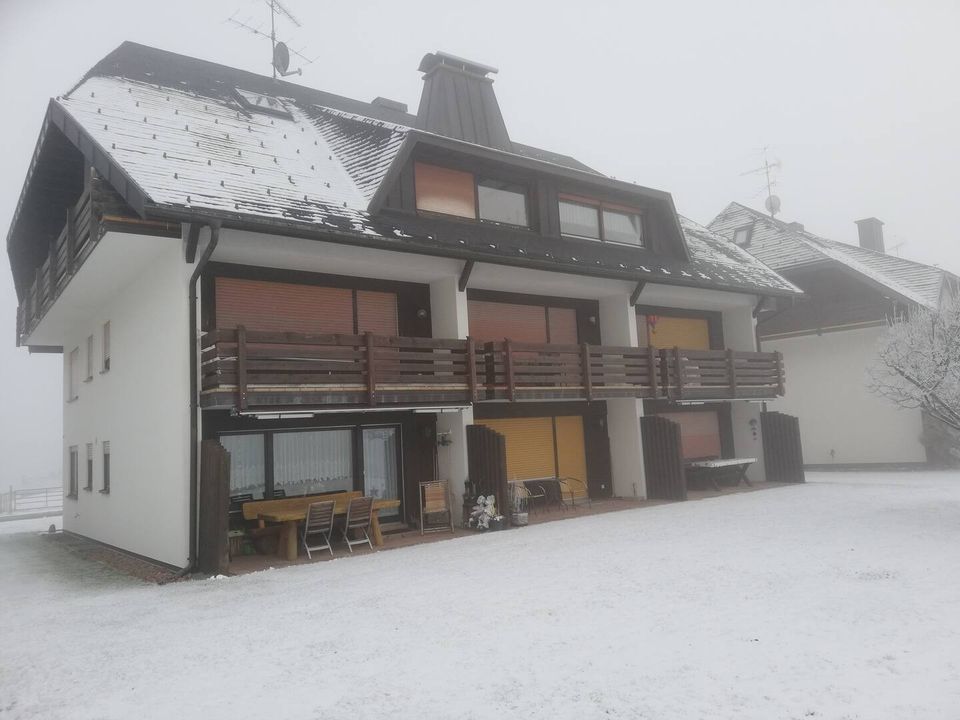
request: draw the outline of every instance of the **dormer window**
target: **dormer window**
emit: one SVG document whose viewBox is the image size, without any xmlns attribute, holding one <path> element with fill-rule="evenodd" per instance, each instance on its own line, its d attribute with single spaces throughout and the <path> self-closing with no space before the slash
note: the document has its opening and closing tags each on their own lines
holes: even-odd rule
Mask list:
<svg viewBox="0 0 960 720">
<path fill-rule="evenodd" d="M 643 247 L 643 224 L 641 212 L 637 209 L 592 199 L 566 195 L 560 195 L 559 206 L 561 234 L 569 236 Z"/>
<path fill-rule="evenodd" d="M 473 173 L 417 162 L 414 167 L 415 181 L 416 205 L 418 211 L 525 227 L 529 227 L 526 190 L 522 185 L 492 178 L 477 178 Z"/>
<path fill-rule="evenodd" d="M 752 224 L 735 229 L 733 237 L 733 242 L 740 247 L 746 247 L 750 245 L 752 236 L 753 224 Z"/>
</svg>

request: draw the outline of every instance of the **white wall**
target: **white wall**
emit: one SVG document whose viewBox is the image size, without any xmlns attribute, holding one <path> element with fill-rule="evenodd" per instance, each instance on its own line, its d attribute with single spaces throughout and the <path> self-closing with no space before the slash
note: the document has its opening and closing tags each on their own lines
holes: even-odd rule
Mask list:
<svg viewBox="0 0 960 720">
<path fill-rule="evenodd" d="M 769 407 L 799 417 L 805 464 L 822 464 L 924 462 L 925 453 L 920 441 L 921 419 L 919 410 L 903 410 L 870 393 L 866 386 L 866 369 L 873 360 L 875 345 L 884 328 L 868 328 L 810 336 L 763 341 L 763 350 L 778 350 L 783 353 L 786 372 L 786 396 Z"/>
<path fill-rule="evenodd" d="M 736 457 L 751 457 L 757 459 L 747 472 L 748 478 L 753 481 L 762 481 L 766 479 L 760 418 L 763 404 L 741 400 L 730 402 L 734 453 Z M 752 310 L 757 299 L 747 296 L 742 296 L 744 304 L 738 307 L 732 307 L 723 311 L 723 325 L 724 343 L 726 348 L 741 351 L 756 351 L 756 325 Z"/>
<path fill-rule="evenodd" d="M 94 334 L 94 379 L 80 384 L 78 399 L 64 404 L 63 445 L 65 489 L 69 484 L 69 445 L 79 446 L 80 470 L 78 498 L 64 501 L 64 529 L 173 565 L 184 566 L 188 561 L 189 457 L 188 279 L 192 268 L 184 263 L 182 242 L 177 239 L 108 234 L 90 257 L 124 252 L 124 248 L 140 247 L 144 260 L 109 297 L 98 297 L 95 305 L 76 305 L 63 333 L 65 383 L 70 350 L 79 346 L 81 366 L 85 368 L 86 336 Z M 109 494 L 102 494 L 102 442 L 111 441 L 111 486 Z M 101 374 L 102 325 L 109 320 L 111 328 L 111 368 Z M 85 445 L 94 443 L 94 490 L 85 491 Z M 70 284 L 96 284 L 97 278 L 89 276 L 96 266 L 85 265 Z"/>
</svg>

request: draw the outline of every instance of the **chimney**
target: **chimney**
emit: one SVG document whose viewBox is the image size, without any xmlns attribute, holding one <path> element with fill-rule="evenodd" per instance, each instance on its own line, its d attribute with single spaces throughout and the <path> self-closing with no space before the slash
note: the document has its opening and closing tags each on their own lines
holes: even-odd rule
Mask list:
<svg viewBox="0 0 960 720">
<path fill-rule="evenodd" d="M 441 52 L 425 54 L 418 69 L 423 73 L 424 85 L 417 114 L 418 129 L 502 150 L 512 150 L 510 139 L 492 86 L 494 80 L 488 75 L 498 73 L 497 69 Z"/>
<path fill-rule="evenodd" d="M 859 243 L 862 248 L 875 251 L 881 253 L 885 253 L 882 227 L 884 223 L 875 217 L 871 217 L 864 219 L 855 221 L 858 227 Z"/>
<path fill-rule="evenodd" d="M 378 96 L 371 101 L 372 105 L 401 113 L 408 113 L 408 106 L 404 103 L 386 98 L 381 96 Z"/>
</svg>

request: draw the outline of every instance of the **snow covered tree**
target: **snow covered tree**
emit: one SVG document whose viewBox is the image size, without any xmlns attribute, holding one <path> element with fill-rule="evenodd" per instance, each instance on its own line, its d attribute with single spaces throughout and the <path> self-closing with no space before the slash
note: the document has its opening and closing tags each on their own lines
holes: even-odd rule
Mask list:
<svg viewBox="0 0 960 720">
<path fill-rule="evenodd" d="M 905 318 L 891 324 L 878 345 L 877 358 L 869 370 L 871 391 L 888 399 L 900 407 L 920 409 L 960 432 L 960 297 L 935 311 L 924 308 L 913 309 Z"/>
</svg>

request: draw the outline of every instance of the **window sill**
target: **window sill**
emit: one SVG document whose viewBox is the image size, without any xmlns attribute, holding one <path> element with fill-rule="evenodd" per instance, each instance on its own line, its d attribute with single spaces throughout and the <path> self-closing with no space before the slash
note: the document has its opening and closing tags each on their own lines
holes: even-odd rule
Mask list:
<svg viewBox="0 0 960 720">
<path fill-rule="evenodd" d="M 564 238 L 576 240 L 584 240 L 594 243 L 598 243 L 606 245 L 612 245 L 620 247 L 625 247 L 643 250 L 647 249 L 643 243 L 639 244 L 609 240 L 566 233 L 561 233 L 561 237 Z"/>
<path fill-rule="evenodd" d="M 84 487 L 83 490 L 87 492 L 92 492 L 92 487 Z"/>
<path fill-rule="evenodd" d="M 87 377 L 83 380 L 84 383 L 88 383 L 93 381 L 94 377 L 92 375 Z"/>
<path fill-rule="evenodd" d="M 66 403 L 69 404 L 78 401 L 79 397 L 79 395 L 70 398 L 66 400 Z"/>
<path fill-rule="evenodd" d="M 76 500 L 78 499 L 78 494 L 74 494 L 68 493 L 65 495 L 65 499 Z"/>
<path fill-rule="evenodd" d="M 110 371 L 108 367 L 107 369 L 103 369 L 99 371 L 99 375 L 101 375 L 101 376 L 106 374 Z"/>
<path fill-rule="evenodd" d="M 102 489 L 98 491 L 98 493 L 104 495 L 108 495 L 110 494 L 110 490 L 108 489 Z"/>
</svg>

